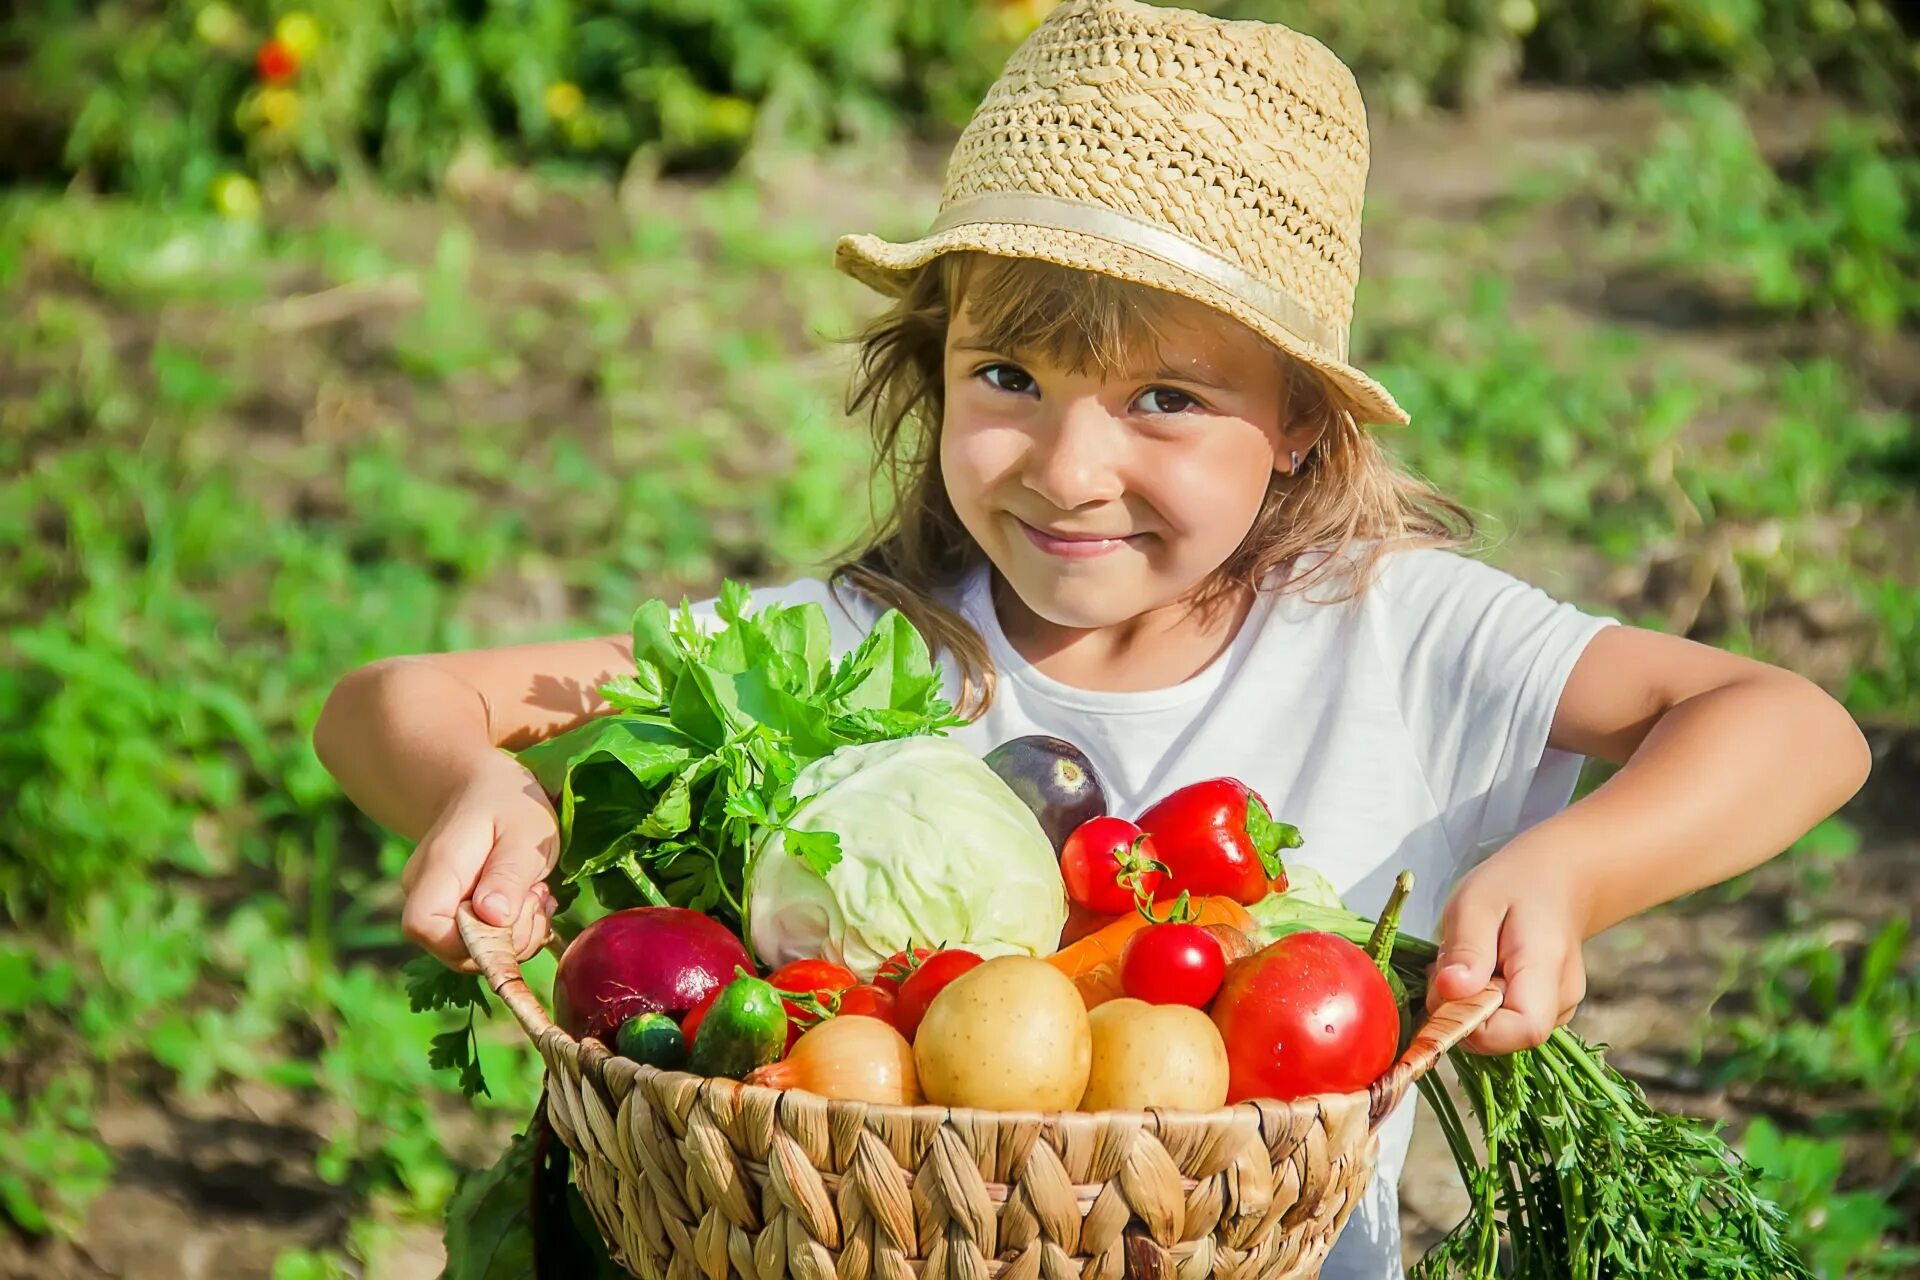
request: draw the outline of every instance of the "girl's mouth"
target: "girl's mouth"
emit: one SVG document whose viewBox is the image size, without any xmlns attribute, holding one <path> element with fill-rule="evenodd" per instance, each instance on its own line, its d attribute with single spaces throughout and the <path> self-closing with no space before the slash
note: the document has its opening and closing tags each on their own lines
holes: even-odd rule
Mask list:
<svg viewBox="0 0 1920 1280">
<path fill-rule="evenodd" d="M 1037 528 L 1016 517 L 1016 521 L 1025 535 L 1036 547 L 1047 554 L 1065 559 L 1086 559 L 1101 556 L 1123 548 L 1133 541 L 1134 536 L 1113 537 L 1045 530 Z"/>
</svg>

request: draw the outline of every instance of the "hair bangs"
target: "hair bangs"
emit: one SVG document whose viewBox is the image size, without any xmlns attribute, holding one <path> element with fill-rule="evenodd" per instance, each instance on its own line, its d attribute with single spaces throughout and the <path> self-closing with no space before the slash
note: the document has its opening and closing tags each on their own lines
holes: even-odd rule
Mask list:
<svg viewBox="0 0 1920 1280">
<path fill-rule="evenodd" d="M 1073 372 L 1109 377 L 1162 362 L 1162 337 L 1179 303 L 1172 295 L 1138 284 L 1037 259 L 1003 257 L 974 252 L 945 254 L 938 264 L 946 297 L 955 299 L 981 345 L 1021 358 L 1036 358 Z"/>
</svg>

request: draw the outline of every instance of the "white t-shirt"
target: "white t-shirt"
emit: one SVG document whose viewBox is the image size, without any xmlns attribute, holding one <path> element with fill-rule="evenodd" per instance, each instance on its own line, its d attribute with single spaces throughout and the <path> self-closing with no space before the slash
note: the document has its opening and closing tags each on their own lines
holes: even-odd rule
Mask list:
<svg viewBox="0 0 1920 1280">
<path fill-rule="evenodd" d="M 984 636 L 999 679 L 994 703 L 983 716 L 952 736 L 982 753 L 1013 737 L 1049 733 L 1075 743 L 1092 759 L 1115 813 L 1132 817 L 1172 789 L 1214 776 L 1236 776 L 1260 794 L 1278 818 L 1299 828 L 1305 844 L 1285 857 L 1325 874 L 1350 907 L 1369 916 L 1380 909 L 1399 870 L 1416 876 L 1402 926 L 1415 936 L 1434 937 L 1441 905 L 1458 877 L 1517 833 L 1566 806 L 1583 760 L 1546 745 L 1565 680 L 1591 636 L 1612 620 L 1590 616 L 1495 568 L 1450 552 L 1415 550 L 1388 553 L 1371 588 L 1355 600 L 1323 604 L 1299 593 L 1264 592 L 1227 651 L 1196 676 L 1170 688 L 1130 692 L 1093 691 L 1065 685 L 1038 672 L 1014 650 L 998 623 L 984 567 L 970 575 L 945 597 Z M 1383 1126 L 1377 1177 L 1329 1256 L 1322 1280 L 1402 1280 L 1397 1186 L 1412 1128 L 1414 1095 Z M 836 653 L 855 646 L 880 612 L 865 596 L 809 579 L 753 593 L 753 606 L 820 602 L 830 619 Z M 958 672 L 947 663 L 948 697 L 958 695 Z"/>
</svg>

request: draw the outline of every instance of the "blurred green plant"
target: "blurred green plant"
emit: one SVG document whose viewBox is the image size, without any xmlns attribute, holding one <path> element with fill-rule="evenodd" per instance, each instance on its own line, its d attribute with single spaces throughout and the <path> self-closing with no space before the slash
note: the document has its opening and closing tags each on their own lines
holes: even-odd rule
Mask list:
<svg viewBox="0 0 1920 1280">
<path fill-rule="evenodd" d="M 1729 282 L 1759 309 L 1790 314 L 1832 312 L 1878 333 L 1891 332 L 1920 312 L 1920 157 L 1899 146 L 1892 121 L 1838 116 L 1806 160 L 1797 182 L 1776 171 L 1763 154 L 1739 105 L 1707 90 L 1673 94 L 1671 118 L 1657 130 L 1650 147 L 1625 171 L 1602 180 L 1600 199 L 1631 231 L 1654 238 L 1651 258 L 1636 244 L 1633 255 L 1652 267 L 1686 269 L 1708 280 Z"/>
<path fill-rule="evenodd" d="M 159 4 L 54 0 L 14 16 L 11 43 L 30 51 L 25 74 L 33 108 L 66 135 L 63 167 L 103 185 L 144 193 L 185 194 L 243 218 L 257 212 L 260 196 L 239 175 L 379 176 L 403 184 L 435 183 L 465 154 L 522 164 L 545 160 L 623 165 L 638 151 L 667 166 L 728 165 L 755 139 L 804 145 L 867 138 L 903 122 L 965 120 L 1011 42 L 1039 17 L 1024 1 L 994 7 L 967 0 L 871 0 L 852 22 L 838 0 L 720 0 L 691 6 L 670 0 L 515 0 L 497 5 L 435 0 L 397 6 L 365 0 L 313 0 L 302 10 L 258 0 L 166 0 Z"/>
<path fill-rule="evenodd" d="M 1891 1234 L 1902 1225 L 1900 1212 L 1880 1190 L 1843 1190 L 1847 1148 L 1840 1140 L 1812 1138 L 1784 1131 L 1762 1116 L 1749 1125 L 1743 1137 L 1743 1156 L 1763 1173 L 1768 1193 L 1786 1212 L 1794 1239 L 1813 1271 L 1827 1280 L 1898 1280 L 1920 1266 L 1920 1248 L 1895 1242 Z"/>
<path fill-rule="evenodd" d="M 1527 44 L 1526 70 L 1536 77 L 1613 85 L 1650 80 L 1706 80 L 1739 90 L 1828 88 L 1897 114 L 1916 105 L 1920 79 L 1909 9 L 1886 0 L 1556 0 L 1538 5 L 1539 20 Z"/>
</svg>

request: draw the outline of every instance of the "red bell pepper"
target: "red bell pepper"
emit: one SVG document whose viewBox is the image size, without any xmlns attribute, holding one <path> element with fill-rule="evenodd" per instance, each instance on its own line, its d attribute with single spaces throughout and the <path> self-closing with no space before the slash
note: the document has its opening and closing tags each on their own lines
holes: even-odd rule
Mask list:
<svg viewBox="0 0 1920 1280">
<path fill-rule="evenodd" d="M 1155 892 L 1156 899 L 1172 898 L 1184 891 L 1196 896 L 1223 895 L 1247 905 L 1287 886 L 1279 850 L 1300 847 L 1301 837 L 1293 826 L 1274 820 L 1261 798 L 1236 778 L 1216 778 L 1180 788 L 1154 804 L 1138 819 L 1138 825 L 1151 839 L 1156 856 L 1169 870 Z"/>
</svg>

